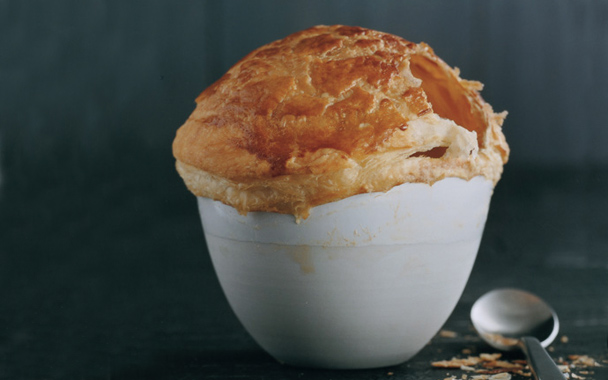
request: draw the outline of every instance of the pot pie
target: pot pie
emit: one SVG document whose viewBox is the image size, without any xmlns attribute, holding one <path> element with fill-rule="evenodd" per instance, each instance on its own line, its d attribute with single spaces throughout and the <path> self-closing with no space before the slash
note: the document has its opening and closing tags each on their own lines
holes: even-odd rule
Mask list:
<svg viewBox="0 0 608 380">
<path fill-rule="evenodd" d="M 481 175 L 496 184 L 508 159 L 509 149 L 501 128 L 507 112 L 495 113 L 479 94 L 483 86 L 480 82 L 461 79 L 458 70 L 450 67 L 425 43 L 416 44 L 394 35 L 358 27 L 335 25 L 312 27 L 256 49 L 235 64 L 229 71 L 197 97 L 195 110 L 177 132 L 173 145 L 176 168 L 190 191 L 197 196 L 221 201 L 243 213 L 258 211 L 294 214 L 298 219 L 307 217 L 312 207 L 362 193 L 383 192 L 403 183 L 433 183 L 447 177 L 471 178 Z"/>
</svg>

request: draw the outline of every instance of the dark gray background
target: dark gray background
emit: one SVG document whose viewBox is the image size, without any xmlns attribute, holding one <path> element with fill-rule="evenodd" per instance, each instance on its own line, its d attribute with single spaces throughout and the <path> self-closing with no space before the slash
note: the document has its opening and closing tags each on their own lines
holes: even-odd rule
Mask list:
<svg viewBox="0 0 608 380">
<path fill-rule="evenodd" d="M 461 69 L 463 78 L 481 80 L 486 86 L 482 96 L 498 110 L 509 110 L 504 130 L 513 152 L 495 193 L 475 268 L 459 304 L 446 326 L 460 333 L 457 340 L 436 339 L 411 362 L 392 369 L 392 379 L 435 379 L 448 377 L 431 369 L 428 362 L 460 354 L 463 346 L 486 353 L 489 348 L 472 339 L 467 313 L 474 300 L 486 291 L 501 286 L 517 286 L 536 292 L 555 306 L 570 344 L 557 344 L 554 355 L 587 354 L 608 361 L 608 216 L 608 0 L 360 1 L 48 1 L 0 0 L 0 379 L 165 379 L 169 378 L 352 379 L 386 378 L 386 370 L 328 373 L 280 366 L 253 342 L 232 313 L 222 293 L 208 257 L 194 200 L 175 171 L 170 147 L 176 130 L 193 110 L 195 97 L 247 52 L 261 45 L 317 23 L 359 25 L 429 43 L 446 62 Z M 596 380 L 605 377 L 607 368 L 598 369 Z"/>
<path fill-rule="evenodd" d="M 413 41 L 427 41 L 446 62 L 461 69 L 463 78 L 480 80 L 486 85 L 483 95 L 497 110 L 510 111 L 504 129 L 512 149 L 513 164 L 608 164 L 608 130 L 606 112 L 608 101 L 608 2 L 602 1 L 294 1 L 4 1 L 0 2 L 0 139 L 5 186 L 37 186 L 58 177 L 84 177 L 101 170 L 126 165 L 132 170 L 141 170 L 149 156 L 170 161 L 170 145 L 175 131 L 193 109 L 195 97 L 242 56 L 258 46 L 312 25 L 339 23 L 364 26 L 396 34 Z"/>
</svg>

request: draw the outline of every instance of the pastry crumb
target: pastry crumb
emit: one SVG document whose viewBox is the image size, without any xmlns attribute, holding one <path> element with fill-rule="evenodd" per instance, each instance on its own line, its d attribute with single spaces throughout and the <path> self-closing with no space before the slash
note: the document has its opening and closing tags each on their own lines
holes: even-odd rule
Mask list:
<svg viewBox="0 0 608 380">
<path fill-rule="evenodd" d="M 601 363 L 600 365 L 596 360 L 592 358 L 587 355 L 570 355 L 569 354 L 568 359 L 572 361 L 571 365 L 575 367 L 601 367 Z"/>
<path fill-rule="evenodd" d="M 532 373 L 526 360 L 518 359 L 509 360 L 501 359 L 501 353 L 483 353 L 478 356 L 469 356 L 462 358 L 454 357 L 449 360 L 436 361 L 431 363 L 432 366 L 438 368 L 451 368 L 472 373 L 472 375 L 462 374 L 459 380 L 509 380 L 515 375 L 528 378 L 532 378 Z M 566 379 L 579 380 L 592 380 L 595 378 L 587 376 L 594 374 L 588 368 L 603 367 L 598 361 L 587 355 L 568 355 L 566 359 L 559 357 L 556 361 L 556 365 Z"/>
<path fill-rule="evenodd" d="M 438 335 L 443 338 L 455 338 L 459 335 L 456 332 L 448 330 L 442 329 L 439 333 Z"/>
<path fill-rule="evenodd" d="M 508 372 L 504 372 L 502 373 L 491 375 L 475 375 L 470 378 L 473 380 L 510 380 L 512 376 Z"/>
</svg>

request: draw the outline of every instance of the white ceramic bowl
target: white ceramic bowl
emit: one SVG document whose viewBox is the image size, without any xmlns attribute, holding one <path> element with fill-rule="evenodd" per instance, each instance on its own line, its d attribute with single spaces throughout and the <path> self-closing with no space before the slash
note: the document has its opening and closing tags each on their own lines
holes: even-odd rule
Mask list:
<svg viewBox="0 0 608 380">
<path fill-rule="evenodd" d="M 400 364 L 416 354 L 438 331 L 452 312 L 463 291 L 476 257 L 487 215 L 493 184 L 481 176 L 468 181 L 456 178 L 443 179 L 433 185 L 408 183 L 396 187 L 385 193 L 362 194 L 313 208 L 309 217 L 298 224 L 292 215 L 257 212 L 241 215 L 233 208 L 207 198 L 197 198 L 209 251 L 220 282 L 230 304 L 240 321 L 260 346 L 281 362 L 299 366 L 326 368 L 370 368 Z"/>
</svg>

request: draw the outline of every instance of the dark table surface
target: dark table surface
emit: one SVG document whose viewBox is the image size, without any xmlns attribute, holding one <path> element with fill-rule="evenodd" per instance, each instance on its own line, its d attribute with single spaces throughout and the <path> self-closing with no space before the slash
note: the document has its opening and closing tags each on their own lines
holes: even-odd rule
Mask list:
<svg viewBox="0 0 608 380">
<path fill-rule="evenodd" d="M 470 380 L 475 373 L 458 370 L 432 368 L 432 361 L 496 352 L 476 338 L 467 315 L 475 299 L 490 289 L 508 286 L 532 290 L 550 303 L 561 318 L 561 332 L 550 353 L 556 360 L 568 360 L 569 355 L 588 355 L 603 366 L 572 370 L 587 379 L 608 379 L 608 168 L 520 168 L 509 165 L 496 191 L 476 264 L 463 296 L 444 328 L 457 334 L 453 337 L 437 336 L 411 361 L 396 367 L 357 371 L 334 371 L 303 369 L 281 365 L 262 351 L 243 329 L 228 306 L 217 281 L 206 248 L 193 196 L 187 192 L 167 159 L 149 168 L 115 168 L 80 177 L 51 178 L 41 175 L 36 186 L 26 188 L 15 173 L 5 181 L 0 197 L 0 378 L 5 379 L 345 379 L 442 379 L 466 374 Z M 521 355 L 513 352 L 506 359 L 521 359 Z"/>
</svg>

